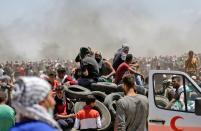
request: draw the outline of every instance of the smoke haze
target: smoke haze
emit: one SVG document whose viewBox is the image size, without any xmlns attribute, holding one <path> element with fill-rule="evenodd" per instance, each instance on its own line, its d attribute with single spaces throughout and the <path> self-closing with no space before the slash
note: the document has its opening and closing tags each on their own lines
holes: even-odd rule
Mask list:
<svg viewBox="0 0 201 131">
<path fill-rule="evenodd" d="M 90 46 L 92 49 L 101 51 L 107 59 L 108 58 L 112 57 L 115 51 L 124 43 L 125 43 L 131 47 L 131 52 L 136 56 L 174 55 L 182 54 L 191 49 L 200 52 L 201 45 L 200 43 L 201 39 L 200 35 L 201 31 L 201 10 L 198 9 L 201 5 L 201 2 L 197 1 L 192 2 L 187 0 L 176 0 L 164 1 L 154 0 L 150 1 L 140 0 L 87 0 L 35 0 L 31 1 L 21 0 L 21 3 L 16 1 L 2 0 L 0 3 L 0 30 L 0 44 L 1 54 L 0 60 L 21 59 L 55 58 L 74 58 L 78 52 L 81 46 Z"/>
</svg>

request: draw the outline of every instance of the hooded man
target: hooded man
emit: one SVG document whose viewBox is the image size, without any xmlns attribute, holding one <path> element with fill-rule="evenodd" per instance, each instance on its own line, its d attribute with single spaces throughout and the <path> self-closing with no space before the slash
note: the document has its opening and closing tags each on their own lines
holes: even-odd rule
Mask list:
<svg viewBox="0 0 201 131">
<path fill-rule="evenodd" d="M 103 59 L 101 53 L 98 51 L 96 51 L 95 54 L 95 59 L 97 62 L 99 66 L 99 75 L 100 77 L 103 76 L 107 79 L 114 75 L 115 73 L 115 71 L 110 62 L 105 59 Z"/>
<path fill-rule="evenodd" d="M 129 52 L 129 47 L 127 46 L 122 46 L 122 48 L 118 50 L 118 51 L 115 55 L 113 61 L 113 67 L 115 70 L 116 71 L 120 64 L 121 64 L 125 61 L 126 57 Z"/>
</svg>

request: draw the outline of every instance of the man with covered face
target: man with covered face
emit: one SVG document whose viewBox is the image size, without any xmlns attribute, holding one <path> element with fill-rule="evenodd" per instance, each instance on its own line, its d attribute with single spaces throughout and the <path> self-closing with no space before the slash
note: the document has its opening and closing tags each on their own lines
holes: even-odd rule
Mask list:
<svg viewBox="0 0 201 131">
<path fill-rule="evenodd" d="M 129 47 L 124 45 L 123 45 L 121 49 L 118 50 L 113 59 L 113 65 L 112 65 L 116 72 L 117 68 L 118 70 L 119 65 L 123 63 L 125 61 L 126 57 L 129 52 Z"/>
<path fill-rule="evenodd" d="M 101 52 L 97 51 L 95 53 L 95 60 L 97 61 L 99 68 L 99 76 L 101 77 L 102 76 L 106 78 L 107 79 L 114 75 L 115 73 L 115 71 L 110 62 L 105 59 L 102 58 Z"/>
</svg>

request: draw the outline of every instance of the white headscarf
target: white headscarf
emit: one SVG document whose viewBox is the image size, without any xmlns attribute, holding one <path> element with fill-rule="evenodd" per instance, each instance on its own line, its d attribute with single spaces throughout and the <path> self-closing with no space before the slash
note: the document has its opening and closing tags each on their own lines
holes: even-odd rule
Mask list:
<svg viewBox="0 0 201 131">
<path fill-rule="evenodd" d="M 49 84 L 45 80 L 35 77 L 23 77 L 18 80 L 17 81 L 14 88 L 12 102 L 13 107 L 16 109 L 17 113 L 18 113 L 23 116 L 30 119 L 42 121 L 51 125 L 59 130 L 61 130 L 58 124 L 57 123 L 48 112 L 47 109 L 46 109 L 38 104 L 40 102 L 45 99 L 46 99 L 51 88 Z"/>
</svg>

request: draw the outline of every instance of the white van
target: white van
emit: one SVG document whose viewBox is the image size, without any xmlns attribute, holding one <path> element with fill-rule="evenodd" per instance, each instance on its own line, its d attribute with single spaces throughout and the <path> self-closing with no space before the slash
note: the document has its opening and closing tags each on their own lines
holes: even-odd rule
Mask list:
<svg viewBox="0 0 201 131">
<path fill-rule="evenodd" d="M 186 73 L 178 71 L 162 70 L 150 70 L 149 75 L 149 92 L 148 96 L 149 100 L 149 118 L 148 127 L 149 131 L 201 131 L 201 88 L 197 85 L 195 81 L 190 78 Z M 172 81 L 175 76 L 180 79 L 180 87 L 181 91 L 179 97 L 180 98 L 176 100 L 170 105 L 172 106 L 168 106 L 172 100 L 174 95 L 176 91 L 174 87 L 173 89 Z"/>
</svg>

